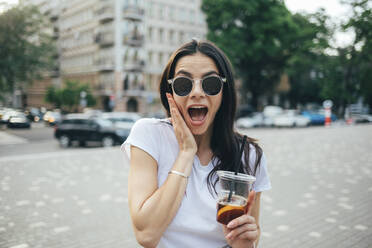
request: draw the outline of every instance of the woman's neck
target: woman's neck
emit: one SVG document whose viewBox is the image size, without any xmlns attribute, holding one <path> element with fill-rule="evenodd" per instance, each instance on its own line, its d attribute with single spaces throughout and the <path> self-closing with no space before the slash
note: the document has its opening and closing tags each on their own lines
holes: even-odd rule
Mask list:
<svg viewBox="0 0 372 248">
<path fill-rule="evenodd" d="M 211 159 L 213 154 L 212 153 L 210 143 L 211 143 L 212 131 L 213 130 L 212 125 L 204 134 L 200 135 L 194 135 L 195 140 L 198 148 L 196 154 L 203 165 L 204 165 L 208 164 Z"/>
</svg>

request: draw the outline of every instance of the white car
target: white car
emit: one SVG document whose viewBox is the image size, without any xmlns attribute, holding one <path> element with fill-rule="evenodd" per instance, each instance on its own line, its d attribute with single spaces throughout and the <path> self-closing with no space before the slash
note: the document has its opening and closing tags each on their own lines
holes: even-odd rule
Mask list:
<svg viewBox="0 0 372 248">
<path fill-rule="evenodd" d="M 263 125 L 267 127 L 271 127 L 274 126 L 274 118 L 277 116 L 282 114 L 283 113 L 283 109 L 281 107 L 277 106 L 265 106 L 263 112 L 264 119 L 263 121 Z"/>
<path fill-rule="evenodd" d="M 124 112 L 105 112 L 107 113 L 102 113 L 101 117 L 104 119 L 106 119 L 112 122 L 116 127 L 123 128 L 131 129 L 131 128 L 137 120 L 141 118 L 141 115 L 137 114 L 138 113 Z"/>
<path fill-rule="evenodd" d="M 258 113 L 253 113 L 252 116 L 247 117 L 243 117 L 239 118 L 236 122 L 236 126 L 239 128 L 247 128 L 258 127 L 263 125 L 264 118 L 262 113 L 260 113 L 256 112 Z"/>
<path fill-rule="evenodd" d="M 274 117 L 273 122 L 274 126 L 279 127 L 305 127 L 309 125 L 310 123 L 310 119 L 304 116 L 298 114 L 296 110 L 286 110 L 281 114 Z"/>
</svg>

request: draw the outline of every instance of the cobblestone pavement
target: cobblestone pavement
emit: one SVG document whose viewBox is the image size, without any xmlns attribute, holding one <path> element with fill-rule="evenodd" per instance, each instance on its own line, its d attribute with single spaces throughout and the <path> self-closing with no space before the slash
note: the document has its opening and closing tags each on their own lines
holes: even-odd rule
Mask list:
<svg viewBox="0 0 372 248">
<path fill-rule="evenodd" d="M 357 126 L 321 127 L 301 129 L 253 129 L 245 131 L 248 135 L 259 139 L 267 158 L 273 189 L 262 195 L 261 217 L 262 233 L 260 247 L 309 247 L 372 248 L 372 125 Z M 88 149 L 69 149 L 64 151 L 0 157 L 0 248 L 33 248 L 44 247 L 48 248 L 71 247 L 125 247 L 132 248 L 139 247 L 136 243 L 131 227 L 127 204 L 127 184 L 128 166 L 124 164 L 119 147 L 109 149 L 98 148 Z"/>
</svg>

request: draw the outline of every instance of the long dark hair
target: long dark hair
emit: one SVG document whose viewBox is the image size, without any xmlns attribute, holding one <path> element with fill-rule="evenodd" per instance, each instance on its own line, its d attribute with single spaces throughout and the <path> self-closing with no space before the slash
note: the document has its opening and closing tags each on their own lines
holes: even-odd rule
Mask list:
<svg viewBox="0 0 372 248">
<path fill-rule="evenodd" d="M 170 117 L 170 112 L 168 102 L 166 96 L 167 92 L 173 94 L 171 87 L 168 83 L 168 79 L 173 78 L 177 61 L 182 57 L 200 52 L 213 60 L 217 67 L 221 76 L 226 78 L 227 82 L 223 87 L 223 93 L 221 105 L 215 116 L 211 141 L 211 147 L 214 157 L 219 159 L 217 163 L 207 177 L 208 187 L 211 193 L 212 189 L 216 192 L 215 188 L 218 178 L 214 177 L 217 170 L 235 171 L 235 165 L 241 161 L 241 157 L 239 156 L 240 146 L 243 140 L 243 136 L 234 130 L 234 120 L 236 109 L 236 95 L 235 84 L 231 64 L 225 54 L 215 45 L 211 42 L 207 41 L 198 41 L 193 38 L 193 41 L 186 43 L 173 53 L 169 61 L 162 74 L 160 85 L 160 95 L 162 104 Z M 244 166 L 241 167 L 239 172 L 251 175 L 255 175 L 260 163 L 262 155 L 262 150 L 256 142 L 256 140 L 248 137 L 244 149 Z M 249 165 L 251 146 L 255 147 L 256 157 L 252 171 Z"/>
</svg>

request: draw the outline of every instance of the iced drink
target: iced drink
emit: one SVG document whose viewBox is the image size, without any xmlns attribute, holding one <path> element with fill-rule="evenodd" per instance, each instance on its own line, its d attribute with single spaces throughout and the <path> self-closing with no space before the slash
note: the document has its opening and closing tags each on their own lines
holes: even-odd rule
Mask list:
<svg viewBox="0 0 372 248">
<path fill-rule="evenodd" d="M 221 187 L 218 193 L 217 212 L 217 220 L 218 222 L 226 225 L 232 220 L 246 213 L 247 205 L 247 201 L 248 195 L 252 187 L 252 183 L 255 181 L 255 177 L 249 175 L 238 173 L 236 176 L 233 172 L 225 171 L 216 171 L 219 177 L 220 187 Z"/>
</svg>

